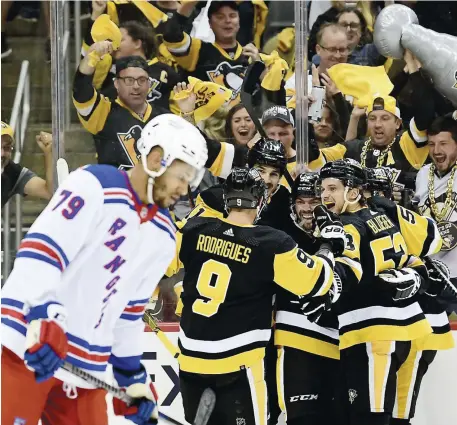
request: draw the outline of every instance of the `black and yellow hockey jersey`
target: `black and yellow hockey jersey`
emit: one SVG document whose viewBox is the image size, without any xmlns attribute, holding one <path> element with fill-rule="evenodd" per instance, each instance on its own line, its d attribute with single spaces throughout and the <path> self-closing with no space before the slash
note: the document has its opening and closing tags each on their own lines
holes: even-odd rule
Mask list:
<svg viewBox="0 0 457 425">
<path fill-rule="evenodd" d="M 310 146 L 310 166 L 315 164 L 321 166 L 327 162 L 345 158 L 350 158 L 356 160 L 366 167 L 373 168 L 379 166 L 383 166 L 406 172 L 411 172 L 418 171 L 426 161 L 428 154 L 427 135 L 425 131 L 418 131 L 413 118 L 409 124 L 409 129 L 396 138 L 387 154 L 382 159 L 382 163 L 378 165 L 378 160 L 384 154 L 378 150 L 373 148 L 368 140 L 355 140 L 339 143 L 331 147 L 325 148 L 319 150 L 316 146 Z"/>
<path fill-rule="evenodd" d="M 428 217 L 422 216 L 397 204 L 385 198 L 376 196 L 369 200 L 371 206 L 385 212 L 388 216 L 396 225 L 399 229 L 406 242 L 408 249 L 411 254 L 421 258 L 434 254 L 440 251 L 442 244 L 442 239 L 436 224 L 434 220 Z M 454 340 L 445 308 L 433 297 L 423 294 L 418 297 L 418 301 L 428 321 L 432 328 L 433 333 L 422 338 L 415 340 L 416 346 L 422 350 L 440 350 L 449 349 L 454 347 Z"/>
<path fill-rule="evenodd" d="M 177 234 L 177 255 L 167 271 L 169 277 L 184 266 L 185 272 L 181 297 L 183 307 L 180 325 L 181 329 L 178 343 L 180 350 L 179 362 L 181 370 L 205 374 L 219 374 L 237 371 L 244 367 L 248 367 L 264 357 L 265 348 L 271 336 L 272 299 L 277 285 L 297 295 L 319 296 L 326 293 L 332 284 L 333 272 L 329 261 L 319 256 L 311 256 L 299 249 L 294 241 L 285 233 L 266 226 L 238 226 L 225 219 L 195 217 L 187 222 Z"/>
<path fill-rule="evenodd" d="M 156 105 L 148 104 L 144 116 L 140 116 L 130 109 L 118 98 L 113 101 L 102 95 L 92 86 L 92 76 L 86 75 L 77 70 L 74 81 L 73 92 L 73 102 L 77 110 L 80 121 L 86 130 L 93 134 L 99 164 L 106 164 L 124 168 L 129 168 L 137 163 L 136 141 L 140 138 L 142 129 L 151 119 L 158 115 L 171 112 Z"/>
<path fill-rule="evenodd" d="M 351 235 L 349 245 L 359 246 L 360 257 L 363 273 L 360 283 L 341 295 L 337 307 L 340 336 L 340 350 L 357 344 L 382 340 L 387 341 L 409 341 L 429 335 L 432 330 L 420 306 L 414 298 L 397 302 L 393 301 L 394 288 L 376 276 L 383 271 L 392 268 L 414 267 L 419 270 L 424 268 L 423 263 L 418 259 L 410 255 L 406 242 L 399 229 L 385 213 L 367 208 L 363 208 L 353 213 L 345 213 L 340 216 L 346 228 L 351 228 Z"/>
<path fill-rule="evenodd" d="M 300 309 L 296 299 L 292 294 L 278 288 L 276 296 L 276 308 L 274 341 L 276 346 L 286 346 L 328 358 L 339 359 L 339 336 L 337 316 L 333 309 L 323 314 L 317 323 L 310 322 Z M 349 249 L 345 251 L 341 257 L 335 259 L 335 271 L 341 277 L 345 292 L 358 283 L 362 276 L 362 269 L 360 263 L 360 252 L 354 241 L 352 226 L 346 226 L 345 230 L 352 243 Z M 290 217 L 284 230 L 292 237 L 301 249 L 310 254 L 314 254 L 318 250 L 320 243 L 315 237 L 299 229 Z"/>
<path fill-rule="evenodd" d="M 210 81 L 226 87 L 232 90 L 233 94 L 230 100 L 230 107 L 240 102 L 240 93 L 241 87 L 248 63 L 248 58 L 242 54 L 242 47 L 238 42 L 234 49 L 230 50 L 223 49 L 216 43 L 210 43 L 190 37 L 187 33 L 183 32 L 182 27 L 180 23 L 181 15 L 175 14 L 164 26 L 165 30 L 163 34 L 164 43 L 178 64 L 192 76 L 204 81 Z"/>
</svg>

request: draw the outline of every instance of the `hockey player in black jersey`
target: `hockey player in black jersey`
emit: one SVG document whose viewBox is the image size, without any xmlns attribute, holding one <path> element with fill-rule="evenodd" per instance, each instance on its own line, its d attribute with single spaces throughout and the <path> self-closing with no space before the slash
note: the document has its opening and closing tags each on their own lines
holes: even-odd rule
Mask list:
<svg viewBox="0 0 457 425">
<path fill-rule="evenodd" d="M 294 241 L 284 233 L 266 226 L 253 225 L 267 199 L 266 187 L 257 170 L 235 168 L 227 179 L 223 197 L 230 215 L 226 218 L 195 217 L 184 225 L 177 234 L 177 256 L 170 266 L 169 276 L 184 266 L 185 274 L 181 299 L 183 304 L 179 342 L 180 354 L 179 358 L 181 390 L 186 420 L 192 423 L 202 391 L 209 386 L 215 391 L 217 402 L 209 424 L 232 424 L 241 418 L 246 425 L 267 424 L 267 398 L 263 360 L 266 346 L 271 334 L 272 297 L 278 285 L 296 295 L 310 297 L 324 296 L 330 289 L 335 298 L 339 293 L 339 288 L 333 281 L 334 254 L 325 247 L 312 256 L 299 249 Z M 334 220 L 323 206 L 315 210 L 323 237 L 337 253 L 343 249 L 345 237 L 341 222 Z"/>
<path fill-rule="evenodd" d="M 316 297 L 313 302 L 302 304 L 297 302 L 296 297 L 279 288 L 276 295 L 276 303 L 277 307 L 275 329 L 275 344 L 278 349 L 277 376 L 278 395 L 279 403 L 287 425 L 338 425 L 338 406 L 335 400 L 338 381 L 339 357 L 339 348 L 338 323 L 336 315 L 333 311 L 327 311 L 331 305 L 331 300 L 323 298 L 320 300 Z M 299 247 L 309 253 L 314 253 L 319 245 L 313 214 L 314 208 L 321 204 L 317 186 L 319 178 L 319 173 L 306 172 L 298 175 L 292 187 L 291 202 L 291 212 L 286 231 L 297 243 Z M 335 259 L 335 276 L 346 284 L 357 284 L 362 274 L 358 261 L 359 253 L 355 250 L 343 252 L 341 257 Z M 318 319 L 319 323 L 313 323 Z"/>
<path fill-rule="evenodd" d="M 434 268 L 443 266 L 438 260 L 429 260 L 425 262 L 429 268 L 429 286 L 425 292 L 419 296 L 418 301 L 424 313 L 432 328 L 433 333 L 413 341 L 407 359 L 401 366 L 397 373 L 396 409 L 389 425 L 410 425 L 413 418 L 422 380 L 430 365 L 436 357 L 437 351 L 449 349 L 455 347 L 446 310 L 446 300 L 443 296 L 446 292 L 446 286 Z M 365 193 L 370 207 L 384 212 L 399 228 L 411 253 L 422 258 L 439 252 L 442 245 L 442 240 L 435 222 L 431 218 L 422 216 L 395 203 L 389 199 L 392 192 L 392 179 L 390 170 L 382 167 L 374 169 L 366 168 L 367 178 L 367 187 Z"/>
<path fill-rule="evenodd" d="M 354 230 L 350 235 L 349 245 L 359 246 L 360 257 L 363 273 L 360 283 L 345 289 L 337 305 L 340 339 L 341 366 L 344 373 L 343 385 L 347 393 L 350 425 L 388 425 L 393 411 L 397 381 L 396 372 L 406 360 L 412 341 L 430 334 L 431 328 L 417 302 L 412 297 L 420 288 L 426 271 L 421 260 L 411 256 L 400 230 L 385 213 L 367 207 L 363 194 L 366 178 L 365 170 L 355 160 L 345 159 L 326 164 L 320 171 L 322 202 L 333 212 L 339 214 L 346 228 L 350 226 Z"/>
<path fill-rule="evenodd" d="M 268 197 L 266 205 L 261 214 L 258 224 L 268 225 L 277 229 L 283 230 L 283 226 L 287 222 L 289 214 L 289 191 L 283 186 L 278 184 L 285 171 L 287 164 L 284 148 L 281 143 L 275 140 L 267 139 L 260 139 L 249 151 L 247 157 L 248 166 L 256 168 L 267 186 L 268 192 Z M 216 185 L 200 193 L 196 200 L 196 205 L 193 211 L 189 214 L 188 219 L 195 216 L 218 217 L 225 217 L 227 214 L 223 198 L 223 185 Z"/>
</svg>

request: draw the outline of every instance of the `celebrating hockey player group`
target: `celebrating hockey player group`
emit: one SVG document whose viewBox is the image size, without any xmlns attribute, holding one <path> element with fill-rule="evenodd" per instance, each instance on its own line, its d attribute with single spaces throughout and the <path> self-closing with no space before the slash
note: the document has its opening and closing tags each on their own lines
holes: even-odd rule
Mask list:
<svg viewBox="0 0 457 425">
<path fill-rule="evenodd" d="M 145 308 L 162 280 L 182 274 L 176 314 L 180 319 L 177 348 L 168 341 L 179 366 L 179 383 L 186 422 L 201 425 L 411 425 L 423 378 L 439 351 L 455 347 L 447 313 L 457 304 L 456 220 L 457 118 L 449 114 L 433 120 L 434 108 L 421 104 L 429 95 L 412 52 L 405 52 L 406 76 L 424 90 L 416 90 L 408 130 L 398 133 L 403 121 L 394 96 L 370 93 L 367 107 L 348 110 L 344 97 L 326 71 L 314 77 L 327 83 L 326 114 L 350 120 L 353 137 L 328 146 L 322 138 L 330 117 L 308 126 L 308 140 L 295 141 L 295 112 L 286 96 L 285 75 L 289 68 L 277 54 L 261 55 L 256 46 L 265 23 L 264 2 L 253 2 L 253 43 L 238 44 L 239 2 L 209 2 L 207 12 L 216 37 L 214 44 L 188 35 L 185 17 L 193 14 L 197 1 L 180 2 L 178 14 L 146 13 L 153 2 L 111 2 L 107 13 L 120 19 L 124 6 L 144 11 L 161 35 L 156 55 L 165 55 L 169 65 L 146 56 L 156 47 L 148 37 L 148 29 L 137 22 L 121 22 L 120 29 L 104 14 L 86 39 L 73 86 L 73 100 L 83 127 L 94 136 L 99 164 L 80 167 L 65 179 L 19 245 L 13 269 L 2 289 L 2 425 L 108 425 L 107 388 L 111 394 L 114 414 L 138 425 L 180 424 L 164 415 L 152 380 L 143 362 Z M 201 129 L 219 107 L 237 105 L 234 115 L 240 121 L 240 144 L 230 126 L 233 139 L 210 137 Z M 317 35 L 321 66 L 333 56 L 348 58 L 348 45 L 323 47 L 324 40 L 344 38 L 357 22 L 326 23 Z M 251 100 L 262 96 L 272 104 L 256 116 Z M 410 190 L 411 176 L 417 188 L 413 201 L 400 206 L 399 198 Z M 367 140 L 356 139 L 360 116 L 367 117 Z M 307 145 L 309 155 L 307 167 L 297 166 L 297 151 Z M 194 79 L 178 80 L 178 63 Z M 246 83 L 255 69 L 260 70 L 249 94 Z M 180 216 L 175 206 L 188 201 L 188 209 Z M 111 36 L 95 41 L 101 30 Z M 213 184 L 202 185 L 209 173 Z M 347 9 L 345 15 L 363 16 Z"/>
<path fill-rule="evenodd" d="M 105 392 L 61 368 L 65 361 L 103 379 L 108 362 L 112 365 L 115 382 L 135 401 L 130 405 L 114 397 L 114 412 L 138 424 L 157 422 L 157 395 L 141 360 L 142 315 L 149 298 L 164 273 L 170 276 L 185 268 L 183 291 L 180 298 L 179 373 L 186 421 L 193 423 L 204 389 L 212 388 L 217 401 L 208 424 L 230 424 L 243 417 L 246 424 L 273 424 L 282 410 L 287 424 L 404 425 L 413 416 L 422 378 L 439 350 L 453 346 L 445 304 L 454 297 L 447 267 L 428 256 L 438 253 L 443 243 L 435 221 L 391 202 L 392 178 L 389 168 L 364 168 L 352 158 L 326 163 L 319 172 L 303 172 L 296 177 L 290 192 L 279 184 L 287 163 L 284 147 L 276 140 L 260 139 L 248 152 L 246 168 L 233 168 L 225 182 L 200 193 L 193 211 L 179 225 L 178 233 L 167 209 L 200 181 L 207 161 L 207 142 L 195 127 L 175 115 L 160 115 L 144 127 L 139 141 L 140 163 L 127 173 L 106 165 L 87 166 L 70 174 L 22 241 L 12 273 L 4 288 L 2 298 L 3 327 L 2 382 L 11 390 L 3 393 L 2 422 L 11 423 L 19 419 L 32 423 L 107 423 Z M 18 393 L 25 395 L 30 402 L 24 404 Z"/>
</svg>

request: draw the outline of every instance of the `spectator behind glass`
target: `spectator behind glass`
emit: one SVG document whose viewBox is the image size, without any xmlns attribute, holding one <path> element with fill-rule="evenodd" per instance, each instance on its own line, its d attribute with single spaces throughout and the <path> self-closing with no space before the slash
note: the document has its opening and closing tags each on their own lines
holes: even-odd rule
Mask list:
<svg viewBox="0 0 457 425">
<path fill-rule="evenodd" d="M 191 14 L 198 2 L 194 1 L 182 2 L 176 14 L 164 26 L 164 43 L 178 64 L 191 75 L 203 81 L 211 81 L 231 89 L 233 94 L 230 100 L 231 106 L 239 102 L 239 94 L 243 80 L 245 70 L 250 60 L 254 61 L 260 59 L 258 49 L 251 43 L 243 47 L 238 43 L 236 38 L 240 28 L 238 5 L 236 1 L 213 1 L 208 10 L 209 24 L 215 36 L 215 43 L 210 43 L 191 37 L 183 30 L 182 21 Z"/>
<path fill-rule="evenodd" d="M 93 134 L 99 163 L 129 168 L 135 165 L 137 161 L 136 141 L 140 138 L 142 127 L 154 117 L 163 113 L 170 113 L 167 109 L 162 108 L 158 105 L 151 106 L 147 101 L 148 94 L 151 88 L 151 80 L 148 73 L 148 63 L 144 58 L 137 56 L 124 57 L 116 61 L 116 77 L 114 83 L 118 96 L 117 100 L 112 100 L 102 95 L 93 86 L 92 81 L 96 66 L 103 56 L 113 52 L 112 42 L 102 41 L 93 44 L 89 49 L 88 53 L 79 65 L 75 75 L 73 86 L 73 101 L 78 113 L 79 120 L 86 130 Z"/>
<path fill-rule="evenodd" d="M 342 137 L 339 135 L 340 131 L 339 132 L 340 126 L 337 114 L 328 106 L 330 105 L 325 105 L 322 110 L 322 114 L 321 121 L 313 123 L 315 138 L 319 148 L 323 148 L 332 146 L 342 141 Z"/>
<path fill-rule="evenodd" d="M 386 60 L 385 59 L 381 60 L 379 53 L 375 45 L 371 43 L 372 39 L 372 34 L 368 31 L 366 21 L 362 13 L 356 8 L 349 7 L 344 9 L 340 13 L 337 18 L 337 23 L 346 31 L 348 39 L 348 45 L 350 52 L 348 63 L 364 66 L 375 66 Z"/>
<path fill-rule="evenodd" d="M 141 56 L 146 59 L 150 59 L 156 56 L 157 50 L 154 34 L 150 27 L 135 21 L 128 21 L 121 24 L 119 28 L 122 35 L 121 43 L 118 50 L 114 54 L 114 58 L 117 59 L 127 56 Z"/>
<path fill-rule="evenodd" d="M 231 108 L 226 118 L 225 127 L 225 132 L 227 139 L 227 141 L 235 145 L 246 145 L 254 136 L 256 132 L 255 126 L 245 107 L 241 104 L 238 104 Z"/>
<path fill-rule="evenodd" d="M 151 88 L 149 92 L 147 102 L 157 104 L 164 108 L 170 109 L 170 96 L 174 87 L 180 80 L 179 75 L 174 68 L 158 60 L 157 56 L 158 52 L 154 33 L 151 27 L 134 21 L 127 21 L 120 25 L 120 29 L 122 37 L 119 49 L 114 54 L 115 60 L 129 56 L 138 56 L 142 57 L 148 61 L 148 73 L 151 79 Z M 114 74 L 108 77 L 110 90 L 107 94 L 114 99 L 117 95 L 113 82 Z M 105 94 L 105 90 L 101 91 Z"/>
<path fill-rule="evenodd" d="M 342 27 L 336 24 L 324 24 L 319 30 L 317 34 L 317 40 L 316 51 L 320 58 L 320 63 L 318 67 L 318 74 L 322 73 L 327 74 L 327 70 L 337 63 L 347 63 L 349 51 L 348 44 L 348 40 L 346 32 Z"/>
<path fill-rule="evenodd" d="M 1 168 L 2 172 L 1 181 L 1 206 L 3 207 L 11 197 L 17 194 L 24 196 L 28 195 L 39 198 L 48 200 L 52 197 L 53 191 L 53 169 L 52 146 L 52 135 L 48 133 L 42 132 L 36 136 L 36 140 L 40 148 L 44 154 L 46 180 L 39 177 L 32 171 L 12 161 L 12 155 L 15 143 L 13 129 L 7 124 L 1 121 L 1 143 L 2 147 L 1 154 Z"/>
<path fill-rule="evenodd" d="M 336 23 L 338 14 L 344 9 L 347 4 L 353 5 L 355 2 L 349 1 L 331 1 L 332 7 L 325 12 L 318 16 L 312 26 L 309 37 L 308 48 L 309 57 L 313 57 L 313 55 L 317 53 L 316 47 L 317 39 L 317 33 L 324 23 Z M 372 32 L 375 18 L 371 1 L 363 0 L 365 1 L 356 1 L 356 8 L 361 11 L 367 23 L 367 27 L 370 32 Z"/>
</svg>

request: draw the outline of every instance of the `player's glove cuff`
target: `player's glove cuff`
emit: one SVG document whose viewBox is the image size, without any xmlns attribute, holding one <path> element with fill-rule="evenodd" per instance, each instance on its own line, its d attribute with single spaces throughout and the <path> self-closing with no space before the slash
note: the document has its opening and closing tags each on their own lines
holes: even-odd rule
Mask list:
<svg viewBox="0 0 457 425">
<path fill-rule="evenodd" d="M 26 339 L 26 350 L 24 354 L 24 360 L 27 367 L 35 372 L 35 377 L 38 382 L 42 382 L 53 376 L 55 372 L 63 363 L 68 351 L 68 340 L 65 332 L 66 326 L 66 309 L 60 304 L 53 302 L 31 308 L 29 312 L 25 317 L 29 324 L 27 328 Z"/>
<path fill-rule="evenodd" d="M 126 389 L 126 394 L 134 399 L 133 403 L 129 406 L 123 401 L 113 397 L 113 405 L 114 413 L 119 416 L 123 416 L 136 424 L 152 424 L 157 422 L 158 416 L 157 400 L 158 398 L 157 393 L 144 366 L 141 364 L 139 370 L 133 371 L 129 371 L 113 368 L 113 372 L 116 380 L 119 386 Z"/>
</svg>

